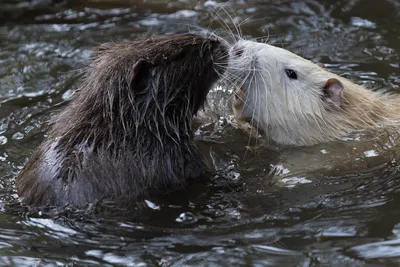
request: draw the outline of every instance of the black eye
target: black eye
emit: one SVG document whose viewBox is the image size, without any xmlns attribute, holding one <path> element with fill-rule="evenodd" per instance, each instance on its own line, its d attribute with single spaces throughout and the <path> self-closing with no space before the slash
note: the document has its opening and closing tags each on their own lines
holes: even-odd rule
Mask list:
<svg viewBox="0 0 400 267">
<path fill-rule="evenodd" d="M 297 79 L 297 75 L 295 71 L 291 69 L 285 69 L 285 71 L 287 75 L 290 79 Z"/>
</svg>

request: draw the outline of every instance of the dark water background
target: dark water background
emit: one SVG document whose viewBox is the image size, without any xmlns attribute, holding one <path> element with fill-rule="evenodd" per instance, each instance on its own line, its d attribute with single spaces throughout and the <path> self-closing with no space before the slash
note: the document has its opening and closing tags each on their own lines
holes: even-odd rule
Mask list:
<svg viewBox="0 0 400 267">
<path fill-rule="evenodd" d="M 14 178 L 36 146 L 41 142 L 48 127 L 48 120 L 58 105 L 69 98 L 78 85 L 76 70 L 87 65 L 94 46 L 105 41 L 129 39 L 145 36 L 189 31 L 188 24 L 217 30 L 225 22 L 234 30 L 232 21 L 240 23 L 244 36 L 259 38 L 269 35 L 269 43 L 283 47 L 312 60 L 326 63 L 330 70 L 373 88 L 382 88 L 395 92 L 400 91 L 400 0 L 380 0 L 232 1 L 224 5 L 232 19 L 223 11 L 216 19 L 214 14 L 222 4 L 215 1 L 198 2 L 193 0 L 171 1 L 42 0 L 22 1 L 0 0 L 0 197 L 3 209 L 0 213 L 0 266 L 13 266 L 99 265 L 106 266 L 400 266 L 400 165 L 395 158 L 381 167 L 354 175 L 325 176 L 313 183 L 301 185 L 291 189 L 268 186 L 268 166 L 280 152 L 264 150 L 258 153 L 246 152 L 248 137 L 230 124 L 227 102 L 230 96 L 229 88 L 217 88 L 210 93 L 210 110 L 223 118 L 213 127 L 204 127 L 197 134 L 199 146 L 217 171 L 208 183 L 190 186 L 167 197 L 161 201 L 155 201 L 138 217 L 129 219 L 66 215 L 51 217 L 38 214 L 34 216 L 9 211 L 3 207 L 15 198 Z"/>
</svg>

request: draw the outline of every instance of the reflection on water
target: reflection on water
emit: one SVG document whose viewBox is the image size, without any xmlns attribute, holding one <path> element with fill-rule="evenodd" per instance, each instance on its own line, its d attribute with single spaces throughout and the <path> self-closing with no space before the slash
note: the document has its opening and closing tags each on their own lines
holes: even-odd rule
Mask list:
<svg viewBox="0 0 400 267">
<path fill-rule="evenodd" d="M 343 140 L 310 148 L 275 150 L 252 145 L 247 151 L 248 136 L 236 128 L 227 105 L 232 88 L 217 87 L 210 93 L 208 111 L 221 119 L 196 131 L 199 147 L 215 168 L 215 175 L 206 182 L 201 182 L 158 199 L 148 199 L 146 208 L 137 216 L 129 218 L 112 218 L 70 211 L 51 216 L 40 214 L 25 214 L 17 208 L 4 209 L 5 205 L 15 200 L 14 178 L 34 149 L 43 138 L 50 118 L 73 93 L 78 84 L 78 70 L 87 65 L 94 45 L 108 41 L 196 30 L 196 25 L 213 30 L 229 27 L 234 31 L 233 22 L 240 24 L 243 35 L 283 47 L 314 61 L 326 63 L 328 69 L 373 89 L 397 92 L 400 88 L 400 4 L 397 0 L 305 1 L 272 0 L 268 1 L 231 1 L 226 4 L 215 1 L 141 1 L 43 0 L 25 1 L 3 0 L 0 5 L 0 142 L 0 208 L 0 264 L 7 266 L 97 265 L 150 266 L 155 265 L 178 266 L 226 266 L 371 266 L 397 264 L 400 258 L 399 231 L 400 180 L 398 170 L 397 133 L 369 137 L 369 141 Z M 274 166 L 286 180 L 271 178 L 269 173 Z M 357 153 L 351 150 L 355 141 L 363 147 Z"/>
</svg>

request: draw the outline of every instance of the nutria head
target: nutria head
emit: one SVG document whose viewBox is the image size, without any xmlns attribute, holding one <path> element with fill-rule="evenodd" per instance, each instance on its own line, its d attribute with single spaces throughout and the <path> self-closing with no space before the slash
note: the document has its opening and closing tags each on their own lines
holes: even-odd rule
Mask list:
<svg viewBox="0 0 400 267">
<path fill-rule="evenodd" d="M 271 45 L 245 40 L 240 40 L 230 48 L 227 71 L 225 73 L 225 78 L 236 91 L 232 105 L 236 118 L 240 121 L 247 121 L 265 134 L 268 139 L 276 143 L 286 145 L 310 145 L 338 138 L 353 130 L 367 127 L 375 124 L 378 119 L 384 117 L 382 103 L 373 92 L 367 90 L 355 84 L 344 78 L 327 71 L 323 65 L 318 65 L 286 50 Z"/>
<path fill-rule="evenodd" d="M 121 43 L 109 43 L 101 46 L 94 55 L 94 60 L 86 70 L 80 87 L 69 104 L 58 117 L 48 137 L 31 158 L 17 179 L 17 191 L 26 203 L 33 205 L 49 204 L 58 206 L 67 204 L 80 205 L 103 198 L 122 198 L 131 200 L 152 190 L 159 190 L 167 186 L 184 184 L 185 180 L 198 177 L 206 169 L 194 144 L 191 126 L 193 116 L 202 106 L 211 87 L 223 72 L 227 49 L 217 40 L 189 34 L 179 35 L 161 36 Z"/>
</svg>

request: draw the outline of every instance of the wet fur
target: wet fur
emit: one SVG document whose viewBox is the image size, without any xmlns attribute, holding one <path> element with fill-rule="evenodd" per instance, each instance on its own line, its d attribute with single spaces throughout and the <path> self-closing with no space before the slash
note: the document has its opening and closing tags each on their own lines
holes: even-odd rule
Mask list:
<svg viewBox="0 0 400 267">
<path fill-rule="evenodd" d="M 109 199 L 123 203 L 132 203 L 139 197 L 154 191 L 158 192 L 168 187 L 178 187 L 184 185 L 187 180 L 199 177 L 207 170 L 193 141 L 192 118 L 202 106 L 212 85 L 224 70 L 222 66 L 228 50 L 219 41 L 195 35 L 179 35 L 161 36 L 127 42 L 109 43 L 101 46 L 94 55 L 94 60 L 85 72 L 82 84 L 67 107 L 59 114 L 45 141 L 40 145 L 16 179 L 18 193 L 26 204 L 36 206 L 44 205 L 61 206 L 69 205 L 78 206 L 104 199 Z"/>
<path fill-rule="evenodd" d="M 232 108 L 238 121 L 249 120 L 250 124 L 265 134 L 268 139 L 278 144 L 304 146 L 332 140 L 339 138 L 355 130 L 371 129 L 383 125 L 389 125 L 398 124 L 400 120 L 400 113 L 399 96 L 378 93 L 367 89 L 335 74 L 329 72 L 317 65 L 286 50 L 266 44 L 244 40 L 239 40 L 231 49 L 225 79 L 234 90 L 241 89 L 243 95 L 239 95 L 242 106 Z M 343 86 L 343 101 L 339 108 L 332 107 L 323 97 L 323 89 L 327 82 L 331 78 L 339 80 Z M 290 80 L 285 73 L 285 67 L 297 71 L 298 80 Z"/>
</svg>

